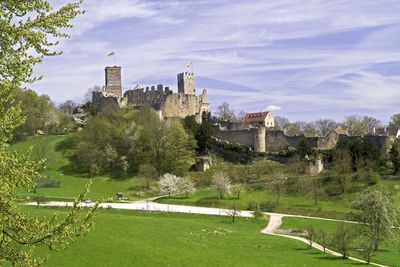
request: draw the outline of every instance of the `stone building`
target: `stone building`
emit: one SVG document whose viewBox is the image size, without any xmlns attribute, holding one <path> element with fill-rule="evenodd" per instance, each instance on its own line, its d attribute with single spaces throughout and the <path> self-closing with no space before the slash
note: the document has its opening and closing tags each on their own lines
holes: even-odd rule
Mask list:
<svg viewBox="0 0 400 267">
<path fill-rule="evenodd" d="M 243 122 L 246 124 L 249 124 L 253 126 L 260 127 L 272 128 L 276 126 L 275 125 L 274 119 L 272 115 L 269 111 L 265 111 L 267 112 L 247 113 L 245 114 L 243 118 Z"/>
<path fill-rule="evenodd" d="M 121 72 L 121 67 L 105 67 L 105 85 L 102 92 L 93 92 L 93 103 L 97 112 L 99 112 L 107 106 L 112 105 L 120 107 L 130 105 L 134 107 L 151 106 L 159 115 L 161 119 L 180 118 L 184 118 L 187 116 L 194 116 L 198 122 L 202 122 L 202 118 L 210 116 L 210 106 L 208 100 L 208 96 L 205 88 L 199 96 L 196 95 L 195 77 L 194 73 L 183 72 L 177 75 L 178 92 L 174 93 L 169 87 L 165 87 L 161 84 L 154 86 L 141 87 L 137 85 L 132 89 L 125 92 L 122 97 Z"/>
</svg>

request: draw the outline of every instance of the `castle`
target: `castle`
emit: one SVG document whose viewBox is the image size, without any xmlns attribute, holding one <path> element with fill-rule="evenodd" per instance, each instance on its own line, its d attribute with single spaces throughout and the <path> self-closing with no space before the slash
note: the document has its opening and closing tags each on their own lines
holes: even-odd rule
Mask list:
<svg viewBox="0 0 400 267">
<path fill-rule="evenodd" d="M 195 77 L 194 73 L 184 72 L 177 75 L 178 92 L 174 93 L 169 87 L 165 87 L 161 84 L 154 86 L 149 86 L 144 88 L 137 85 L 136 87 L 122 94 L 121 71 L 121 67 L 117 66 L 109 67 L 105 67 L 105 85 L 101 92 L 93 92 L 92 102 L 96 112 L 99 112 L 107 106 L 123 107 L 130 105 L 134 107 L 149 106 L 153 108 L 158 114 L 160 119 L 181 118 L 188 116 L 195 116 L 197 122 L 201 122 L 204 117 L 209 117 L 211 112 L 206 89 L 205 88 L 199 96 L 196 95 Z"/>
</svg>

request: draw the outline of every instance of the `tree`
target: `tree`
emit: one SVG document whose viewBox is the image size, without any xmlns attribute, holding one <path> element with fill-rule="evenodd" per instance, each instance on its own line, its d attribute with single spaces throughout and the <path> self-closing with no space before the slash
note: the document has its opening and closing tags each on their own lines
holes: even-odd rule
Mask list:
<svg viewBox="0 0 400 267">
<path fill-rule="evenodd" d="M 220 200 L 221 199 L 225 196 L 223 195 L 230 194 L 231 192 L 231 182 L 229 178 L 226 174 L 222 172 L 217 172 L 219 173 L 214 174 L 212 180 L 212 187 L 218 195 Z"/>
<path fill-rule="evenodd" d="M 361 117 L 357 115 L 346 116 L 342 126 L 342 128 L 348 131 L 351 136 L 363 136 L 367 134 L 368 132 L 368 123 Z"/>
<path fill-rule="evenodd" d="M 58 108 L 61 112 L 68 115 L 72 115 L 77 106 L 77 104 L 71 100 L 67 100 L 67 101 L 59 105 Z"/>
<path fill-rule="evenodd" d="M 166 173 L 160 177 L 159 180 L 158 184 L 160 192 L 168 194 L 168 197 L 172 196 L 171 195 L 179 192 L 178 184 L 179 184 L 181 178 L 172 174 Z"/>
<path fill-rule="evenodd" d="M 352 166 L 351 168 L 352 160 L 348 150 L 346 146 L 339 144 L 335 150 L 335 153 L 334 158 L 335 164 L 334 168 L 336 169 L 337 175 L 338 183 L 341 193 L 344 193 L 346 189 L 347 181 L 352 171 Z"/>
<path fill-rule="evenodd" d="M 191 193 L 192 193 L 196 190 L 194 182 L 189 178 L 187 177 L 183 177 L 185 178 L 181 178 L 178 183 L 178 188 L 179 192 L 184 193 L 186 198 L 188 198 L 188 194 Z"/>
<path fill-rule="evenodd" d="M 275 125 L 276 130 L 278 130 L 286 132 L 287 128 L 289 124 L 289 120 L 285 117 L 281 116 L 276 116 L 274 117 Z"/>
<path fill-rule="evenodd" d="M 366 124 L 368 129 L 368 133 L 372 133 L 374 128 L 379 127 L 383 124 L 380 123 L 382 122 L 377 119 L 373 117 L 368 116 L 364 116 L 363 119 Z"/>
<path fill-rule="evenodd" d="M 200 154 L 205 153 L 207 152 L 209 147 L 210 147 L 212 138 L 212 130 L 211 125 L 207 122 L 202 122 L 202 123 L 197 129 L 197 131 L 195 137 L 197 141 L 198 151 Z"/>
<path fill-rule="evenodd" d="M 222 104 L 217 107 L 217 111 L 216 113 L 219 118 L 223 120 L 232 120 L 235 118 L 235 114 L 234 109 L 231 109 L 228 102 L 223 102 Z"/>
<path fill-rule="evenodd" d="M 351 205 L 352 211 L 350 213 L 354 219 L 364 224 L 366 230 L 365 232 L 368 238 L 371 242 L 375 251 L 378 250 L 379 244 L 393 235 L 393 226 L 397 226 L 396 210 L 392 203 L 392 200 L 379 191 L 368 190 L 357 198 Z"/>
<path fill-rule="evenodd" d="M 281 177 L 274 179 L 272 182 L 272 189 L 276 197 L 277 204 L 278 208 L 280 204 L 280 199 L 283 189 L 283 188 L 288 180 L 288 178 L 286 177 Z"/>
<path fill-rule="evenodd" d="M 35 249 L 40 246 L 45 246 L 53 250 L 62 249 L 72 242 L 75 237 L 85 235 L 93 224 L 92 220 L 95 208 L 88 211 L 85 216 L 81 216 L 78 202 L 84 199 L 89 189 L 88 185 L 64 220 L 55 218 L 49 221 L 25 213 L 19 208 L 14 191 L 32 190 L 34 186 L 34 178 L 39 176 L 38 170 L 44 162 L 32 162 L 29 153 L 23 155 L 10 151 L 6 144 L 12 139 L 14 130 L 23 123 L 24 119 L 21 108 L 15 100 L 15 91 L 24 83 L 33 82 L 40 78 L 32 77 L 33 66 L 41 62 L 45 56 L 51 56 L 59 54 L 51 49 L 58 44 L 58 40 L 69 35 L 60 32 L 60 29 L 72 27 L 68 22 L 80 13 L 80 2 L 68 4 L 57 10 L 53 10 L 49 2 L 42 0 L 21 1 L 17 0 L 0 1 L 0 26 L 1 38 L 0 45 L 1 49 L 0 58 L 0 181 L 0 264 L 6 261 L 13 265 L 30 266 L 40 265 L 44 260 L 34 256 Z"/>
<path fill-rule="evenodd" d="M 321 119 L 314 122 L 317 131 L 318 131 L 321 136 L 325 136 L 331 131 L 337 128 L 339 124 L 335 121 L 330 119 Z"/>
<path fill-rule="evenodd" d="M 236 184 L 232 186 L 232 192 L 235 196 L 236 194 L 237 199 L 239 199 L 241 194 L 241 193 L 245 191 L 245 187 L 241 184 Z"/>
<path fill-rule="evenodd" d="M 232 219 L 232 223 L 236 222 L 235 221 L 235 218 L 238 216 L 240 216 L 240 209 L 239 211 L 238 206 L 235 201 L 230 209 L 226 210 L 227 215 L 231 217 Z"/>
<path fill-rule="evenodd" d="M 329 237 L 326 231 L 322 230 L 317 233 L 317 239 L 319 243 L 323 248 L 323 252 L 325 253 L 326 252 L 326 248 L 328 245 L 329 241 Z"/>
<path fill-rule="evenodd" d="M 344 223 L 340 223 L 337 227 L 336 231 L 333 238 L 334 243 L 339 251 L 342 255 L 343 258 L 346 258 L 352 246 L 357 235 L 357 234 L 354 230 L 351 225 Z"/>
<path fill-rule="evenodd" d="M 317 234 L 313 226 L 309 225 L 311 226 L 308 226 L 306 233 L 306 238 L 309 242 L 309 248 L 310 250 L 313 246 L 313 244 L 317 237 Z"/>
<path fill-rule="evenodd" d="M 285 134 L 289 136 L 298 136 L 302 134 L 302 133 L 299 121 L 294 123 L 290 123 L 286 126 L 286 130 Z"/>
<path fill-rule="evenodd" d="M 400 128 L 400 113 L 399 113 L 392 115 L 390 119 L 389 126 L 390 127 L 396 128 Z"/>
<path fill-rule="evenodd" d="M 139 169 L 139 174 L 143 176 L 146 180 L 146 188 L 149 189 L 150 189 L 150 184 L 151 180 L 157 177 L 158 173 L 154 166 L 153 165 L 144 163 L 145 164 L 140 164 Z"/>
<path fill-rule="evenodd" d="M 307 137 L 313 137 L 317 136 L 317 130 L 314 124 L 312 123 L 303 123 L 305 124 L 300 124 L 301 128 L 301 132 Z"/>
<path fill-rule="evenodd" d="M 93 92 L 101 92 L 102 90 L 101 86 L 97 85 L 93 85 L 95 86 L 90 87 L 85 94 L 84 98 L 85 102 L 91 102 L 92 100 Z"/>
<path fill-rule="evenodd" d="M 193 141 L 194 140 L 190 140 L 190 136 L 186 133 L 183 127 L 180 123 L 176 122 L 166 129 L 166 131 L 161 148 L 160 157 L 160 172 L 168 172 L 176 174 L 183 175 L 189 168 L 194 158 L 194 151 L 195 145 Z"/>
<path fill-rule="evenodd" d="M 396 140 L 392 145 L 392 146 L 389 152 L 389 157 L 393 167 L 394 173 L 394 174 L 398 174 L 400 171 L 400 141 Z"/>
</svg>

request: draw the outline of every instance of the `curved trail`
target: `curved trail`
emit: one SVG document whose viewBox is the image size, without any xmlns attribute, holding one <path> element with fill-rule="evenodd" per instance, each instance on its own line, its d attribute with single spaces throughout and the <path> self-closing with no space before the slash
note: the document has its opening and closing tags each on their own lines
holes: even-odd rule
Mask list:
<svg viewBox="0 0 400 267">
<path fill-rule="evenodd" d="M 228 216 L 232 214 L 232 210 L 228 209 L 213 208 L 193 206 L 175 205 L 152 202 L 159 197 L 149 199 L 126 203 L 100 203 L 99 207 L 103 208 L 124 209 L 131 210 L 154 211 L 166 212 L 187 213 L 210 215 Z M 296 215 L 285 214 L 265 212 L 265 214 L 270 216 L 269 223 L 260 233 L 294 239 L 309 244 L 309 241 L 305 238 L 297 236 L 276 233 L 281 225 L 283 217 L 289 217 L 313 219 L 339 222 L 354 223 L 358 224 L 358 222 L 325 218 Z M 73 206 L 74 202 L 48 202 L 40 205 L 40 206 L 57 207 L 69 207 Z M 241 217 L 253 217 L 252 211 L 240 210 L 236 211 L 236 216 Z M 342 257 L 342 254 L 328 249 L 326 249 L 325 252 L 338 257 Z M 313 241 L 313 247 L 323 252 L 323 247 Z M 348 257 L 350 260 L 361 263 L 366 263 L 366 261 L 352 257 Z M 95 205 L 95 203 L 81 203 L 78 205 L 85 207 L 90 207 Z M 388 266 L 370 262 L 371 265 L 383 267 L 388 267 Z M 35 202 L 27 203 L 27 205 L 37 205 L 36 201 Z"/>
</svg>

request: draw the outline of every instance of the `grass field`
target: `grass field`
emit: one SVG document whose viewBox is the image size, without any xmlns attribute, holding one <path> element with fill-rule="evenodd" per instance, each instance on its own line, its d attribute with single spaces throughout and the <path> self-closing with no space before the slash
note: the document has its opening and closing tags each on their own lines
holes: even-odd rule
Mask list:
<svg viewBox="0 0 400 267">
<path fill-rule="evenodd" d="M 210 216 L 186 214 L 150 213 L 110 210 L 101 210 L 96 218 L 96 228 L 87 236 L 80 239 L 61 253 L 51 252 L 49 261 L 43 266 L 327 266 L 349 266 L 354 264 L 349 261 L 336 258 L 319 252 L 315 250 L 307 250 L 305 244 L 297 241 L 261 234 L 260 230 L 268 224 L 265 220 L 261 220 L 239 218 L 236 223 L 231 223 L 230 217 Z M 34 214 L 49 216 L 57 211 L 61 216 L 66 210 L 43 208 L 36 209 L 24 207 L 25 210 Z"/>
<path fill-rule="evenodd" d="M 292 218 L 287 217 L 283 219 L 283 224 L 280 229 L 285 229 L 306 230 L 310 226 L 317 230 L 317 232 L 323 230 L 331 236 L 333 236 L 339 223 L 330 221 L 326 221 L 310 219 Z M 388 242 L 382 244 L 379 250 L 376 255 L 372 257 L 372 261 L 376 262 L 390 266 L 400 266 L 400 237 L 398 233 L 395 239 L 391 240 L 387 240 Z M 352 245 L 354 249 L 351 253 L 351 255 L 362 258 L 356 251 L 357 247 L 362 243 L 363 237 L 359 236 Z M 360 225 L 356 225 L 352 224 L 354 228 L 359 228 L 364 227 Z M 331 246 L 332 249 L 336 249 L 333 247 Z"/>
<path fill-rule="evenodd" d="M 68 157 L 71 153 L 69 145 L 64 143 L 68 141 L 67 136 L 36 136 L 31 137 L 26 140 L 13 145 L 12 149 L 21 153 L 25 153 L 31 146 L 33 149 L 32 158 L 45 156 L 46 160 L 46 169 L 40 171 L 42 175 L 51 179 L 61 181 L 60 187 L 42 188 L 37 189 L 36 195 L 42 195 L 51 196 L 57 198 L 73 198 L 83 191 L 85 184 L 92 180 L 93 183 L 88 197 L 95 199 L 103 198 L 104 199 L 115 197 L 117 192 L 121 192 L 131 200 L 152 196 L 152 192 L 145 190 L 145 179 L 141 177 L 116 178 L 105 176 L 88 177 L 86 174 L 78 172 L 72 165 Z"/>
<path fill-rule="evenodd" d="M 234 204 L 241 209 L 256 209 L 258 204 L 265 210 L 269 211 L 293 214 L 299 214 L 313 216 L 318 216 L 342 219 L 346 218 L 346 214 L 349 201 L 346 197 L 334 198 L 327 200 L 320 200 L 316 206 L 311 196 L 290 196 L 282 195 L 280 198 L 280 205 L 276 207 L 276 199 L 272 192 L 264 191 L 253 191 L 241 193 L 239 199 L 233 195 L 227 196 L 220 201 L 213 189 L 205 188 L 190 194 L 187 199 L 184 195 L 179 195 L 158 199 L 157 201 L 162 203 L 181 204 L 197 206 L 219 207 L 232 208 Z"/>
</svg>

